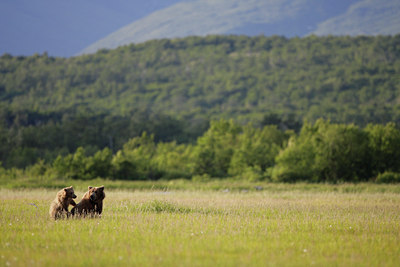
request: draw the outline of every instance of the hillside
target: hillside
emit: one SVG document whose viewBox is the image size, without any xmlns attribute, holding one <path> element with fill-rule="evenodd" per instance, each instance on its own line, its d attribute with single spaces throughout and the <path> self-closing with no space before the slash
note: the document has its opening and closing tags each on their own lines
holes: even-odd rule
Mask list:
<svg viewBox="0 0 400 267">
<path fill-rule="evenodd" d="M 37 157 L 53 158 L 60 153 L 73 152 L 79 146 L 84 146 L 89 151 L 96 151 L 107 146 L 116 151 L 131 137 L 140 135 L 144 131 L 155 133 L 155 141 L 166 141 L 191 142 L 205 130 L 210 119 L 231 118 L 240 123 L 252 122 L 256 125 L 284 123 L 283 128 L 299 129 L 295 122 L 312 121 L 322 117 L 334 122 L 353 123 L 364 126 L 368 123 L 400 122 L 400 35 L 371 37 L 318 37 L 312 36 L 304 38 L 225 36 L 191 37 L 180 39 L 151 41 L 141 44 L 125 46 L 114 50 L 102 50 L 94 54 L 65 59 L 49 57 L 45 54 L 26 57 L 15 57 L 8 55 L 0 56 L 0 133 L 2 161 L 8 166 L 22 166 L 36 161 Z"/>
<path fill-rule="evenodd" d="M 151 41 L 136 45 L 125 46 L 115 50 L 103 50 L 95 54 L 66 59 L 37 55 L 30 57 L 12 57 L 5 54 L 1 59 L 1 71 L 0 82 L 1 102 L 14 110 L 23 108 L 43 112 L 51 112 L 75 108 L 79 106 L 117 115 L 125 115 L 136 109 L 171 115 L 178 118 L 193 119 L 200 117 L 232 117 L 241 120 L 261 119 L 265 113 L 274 112 L 281 114 L 295 113 L 297 117 L 312 121 L 321 116 L 342 122 L 366 123 L 370 121 L 389 121 L 398 119 L 397 109 L 399 93 L 398 75 L 399 71 L 399 35 L 392 37 L 313 37 L 301 38 L 226 36 L 191 37 L 183 39 Z"/>
<path fill-rule="evenodd" d="M 112 49 L 122 45 L 142 42 L 155 39 L 183 37 L 190 36 L 205 36 L 210 34 L 263 35 L 282 35 L 287 37 L 304 36 L 311 34 L 322 35 L 361 35 L 396 34 L 400 32 L 400 2 L 393 0 L 352 0 L 348 1 L 328 0 L 324 1 L 312 0 L 270 0 L 266 1 L 252 0 L 224 0 L 212 1 L 196 0 L 194 1 L 184 1 L 157 11 L 141 19 L 136 20 L 94 43 L 82 50 L 80 54 L 92 53 L 102 48 Z"/>
</svg>

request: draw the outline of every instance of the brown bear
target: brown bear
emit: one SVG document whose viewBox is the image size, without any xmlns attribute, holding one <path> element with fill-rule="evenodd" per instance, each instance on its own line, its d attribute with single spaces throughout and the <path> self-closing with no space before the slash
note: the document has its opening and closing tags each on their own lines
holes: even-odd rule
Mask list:
<svg viewBox="0 0 400 267">
<path fill-rule="evenodd" d="M 105 197 L 104 188 L 104 186 L 96 187 L 89 186 L 87 191 L 83 196 L 80 202 L 71 210 L 71 214 L 73 215 L 77 214 L 78 215 L 84 215 L 88 214 L 95 215 L 100 215 L 102 212 L 103 205 L 103 201 Z"/>
<path fill-rule="evenodd" d="M 69 214 L 68 209 L 69 205 L 76 206 L 76 204 L 74 200 L 73 199 L 77 197 L 74 192 L 74 190 L 72 186 L 63 189 L 58 192 L 56 197 L 53 201 L 50 206 L 49 213 L 51 218 L 56 219 L 63 217 L 66 215 L 68 218 Z"/>
</svg>

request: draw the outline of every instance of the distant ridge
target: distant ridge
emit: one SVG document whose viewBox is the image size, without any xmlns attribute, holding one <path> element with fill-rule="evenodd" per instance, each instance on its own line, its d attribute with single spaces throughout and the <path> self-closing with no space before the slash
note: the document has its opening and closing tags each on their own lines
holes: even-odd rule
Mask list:
<svg viewBox="0 0 400 267">
<path fill-rule="evenodd" d="M 369 35 L 388 34 L 395 34 L 400 32 L 400 1 L 390 0 L 329 0 L 325 1 L 313 0 L 194 0 L 194 1 L 178 3 L 167 8 L 155 12 L 120 29 L 82 50 L 79 54 L 86 54 L 93 53 L 103 48 L 110 49 L 131 43 L 138 43 L 154 39 L 182 37 L 194 35 L 201 36 L 212 34 L 236 34 L 255 35 L 262 34 L 267 35 L 304 36 L 309 34 L 324 35 L 354 35 L 365 34 Z"/>
<path fill-rule="evenodd" d="M 330 19 L 318 25 L 317 29 L 313 33 L 317 35 L 326 35 L 330 34 L 335 35 L 388 35 L 399 33 L 400 31 L 400 1 L 386 0 L 364 0 L 351 6 L 346 13 Z"/>
</svg>

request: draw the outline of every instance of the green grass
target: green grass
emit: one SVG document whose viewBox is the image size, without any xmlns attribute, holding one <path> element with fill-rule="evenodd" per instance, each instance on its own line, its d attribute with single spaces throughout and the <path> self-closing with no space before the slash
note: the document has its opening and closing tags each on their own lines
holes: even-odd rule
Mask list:
<svg viewBox="0 0 400 267">
<path fill-rule="evenodd" d="M 233 187 L 229 190 L 200 189 L 196 190 L 188 185 L 186 189 L 166 190 L 123 190 L 106 188 L 103 216 L 99 218 L 72 219 L 55 221 L 50 220 L 48 213 L 49 206 L 56 193 L 55 189 L 0 189 L 0 266 L 194 266 L 397 266 L 400 261 L 400 194 L 396 192 L 395 187 L 367 184 L 353 185 L 263 184 L 263 190 L 250 190 Z M 84 192 L 83 181 L 76 192 L 79 200 Z M 247 184 L 248 189 L 254 185 Z M 96 186 L 100 184 L 89 183 Z"/>
</svg>

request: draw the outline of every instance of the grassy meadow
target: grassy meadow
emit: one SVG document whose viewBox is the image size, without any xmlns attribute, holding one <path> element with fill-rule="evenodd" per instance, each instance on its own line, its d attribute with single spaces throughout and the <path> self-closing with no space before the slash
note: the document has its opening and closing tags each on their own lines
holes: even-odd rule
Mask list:
<svg viewBox="0 0 400 267">
<path fill-rule="evenodd" d="M 106 184 L 106 196 L 102 218 L 69 219 L 53 221 L 48 216 L 49 206 L 58 189 L 42 188 L 31 189 L 23 188 L 16 189 L 2 187 L 0 193 L 0 266 L 298 266 L 397 266 L 400 261 L 400 199 L 399 186 L 394 185 L 354 184 L 335 185 L 315 184 L 262 184 L 257 190 L 253 184 L 232 183 L 231 188 L 224 184 L 204 183 L 191 184 L 180 181 L 160 183 L 129 183 L 132 188 L 125 184 Z M 79 201 L 88 182 L 79 182 L 75 190 Z M 92 181 L 90 185 L 99 186 L 102 181 Z"/>
</svg>

